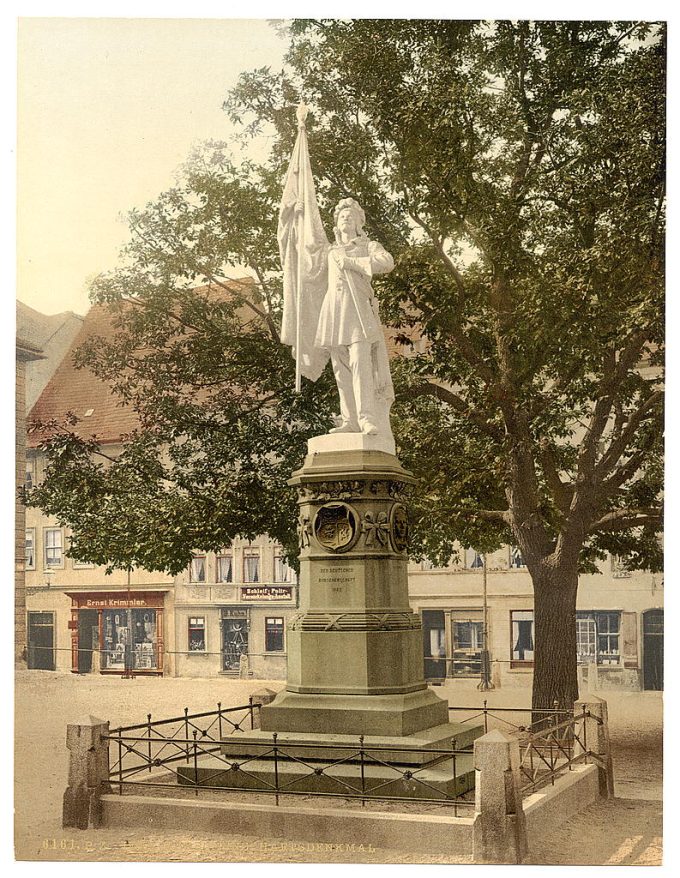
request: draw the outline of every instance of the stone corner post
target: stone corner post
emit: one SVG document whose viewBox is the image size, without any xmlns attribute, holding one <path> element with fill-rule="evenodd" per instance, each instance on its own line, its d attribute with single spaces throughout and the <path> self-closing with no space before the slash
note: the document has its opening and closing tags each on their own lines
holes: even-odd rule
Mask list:
<svg viewBox="0 0 680 878">
<path fill-rule="evenodd" d="M 586 715 L 584 719 L 576 721 L 575 726 L 577 737 L 575 744 L 575 755 L 586 750 L 592 753 L 597 763 L 599 779 L 599 793 L 604 798 L 614 798 L 614 776 L 608 722 L 608 708 L 605 700 L 588 692 L 585 698 L 577 700 L 574 704 L 574 713 L 576 717 L 581 716 L 585 709 Z"/>
<path fill-rule="evenodd" d="M 101 826 L 101 810 L 100 795 L 108 791 L 109 771 L 109 742 L 103 737 L 109 734 L 109 723 L 91 716 L 86 716 L 76 723 L 67 725 L 66 745 L 70 753 L 68 785 L 63 797 L 62 827 L 84 829 Z"/>
<path fill-rule="evenodd" d="M 252 691 L 250 698 L 254 704 L 258 704 L 265 706 L 271 703 L 275 698 L 277 693 L 270 689 L 265 687 Z M 259 709 L 253 711 L 253 728 L 259 729 L 261 725 L 260 722 L 260 712 Z"/>
<path fill-rule="evenodd" d="M 510 737 L 498 730 L 494 730 L 474 741 L 475 793 L 475 814 L 473 826 L 473 863 L 517 864 L 522 862 L 527 852 L 527 834 L 520 787 L 520 760 L 518 740 Z"/>
</svg>

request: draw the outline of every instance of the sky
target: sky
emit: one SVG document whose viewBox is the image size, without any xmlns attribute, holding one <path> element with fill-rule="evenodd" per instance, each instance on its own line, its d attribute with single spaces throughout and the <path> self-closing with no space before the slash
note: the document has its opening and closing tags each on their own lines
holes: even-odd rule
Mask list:
<svg viewBox="0 0 680 878">
<path fill-rule="evenodd" d="M 92 276 L 115 267 L 120 248 L 127 238 L 126 214 L 132 207 L 140 207 L 173 184 L 176 170 L 189 155 L 195 142 L 211 138 L 224 139 L 234 132 L 221 104 L 242 71 L 268 65 L 280 68 L 287 43 L 266 20 L 53 18 L 20 18 L 17 49 L 17 299 L 46 315 L 70 310 L 83 315 L 89 307 L 87 285 Z"/>
</svg>

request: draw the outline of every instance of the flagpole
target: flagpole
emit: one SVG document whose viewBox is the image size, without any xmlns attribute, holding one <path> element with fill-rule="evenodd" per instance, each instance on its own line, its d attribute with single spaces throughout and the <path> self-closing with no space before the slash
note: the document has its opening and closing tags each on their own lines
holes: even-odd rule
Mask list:
<svg viewBox="0 0 680 878">
<path fill-rule="evenodd" d="M 296 321 L 296 342 L 295 346 L 296 360 L 295 393 L 301 393 L 301 308 L 304 268 L 303 236 L 304 228 L 304 211 L 299 211 L 296 216 L 297 230 L 297 260 Z M 304 206 L 304 196 L 305 177 L 302 166 L 302 140 L 305 134 L 305 121 L 308 111 L 306 105 L 301 101 L 296 112 L 300 141 L 298 153 L 298 202 Z"/>
</svg>

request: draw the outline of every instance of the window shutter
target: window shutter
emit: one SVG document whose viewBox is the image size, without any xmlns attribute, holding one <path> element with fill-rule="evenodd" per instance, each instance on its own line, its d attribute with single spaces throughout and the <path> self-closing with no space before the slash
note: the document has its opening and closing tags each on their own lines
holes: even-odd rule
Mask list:
<svg viewBox="0 0 680 878">
<path fill-rule="evenodd" d="M 637 618 L 637 613 L 633 612 L 621 612 L 621 627 L 620 631 L 621 639 L 621 651 L 622 661 L 624 668 L 639 668 L 638 651 Z"/>
</svg>

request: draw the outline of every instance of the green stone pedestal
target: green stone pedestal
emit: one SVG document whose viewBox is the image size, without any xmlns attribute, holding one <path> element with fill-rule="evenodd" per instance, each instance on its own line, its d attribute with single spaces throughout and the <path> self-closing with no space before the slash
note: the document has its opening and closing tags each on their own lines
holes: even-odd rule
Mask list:
<svg viewBox="0 0 680 878">
<path fill-rule="evenodd" d="M 394 456 L 380 449 L 378 440 L 359 434 L 337 434 L 311 439 L 307 459 L 288 483 L 298 488 L 300 550 L 300 607 L 288 626 L 287 639 L 288 668 L 286 689 L 261 711 L 262 731 L 358 735 L 406 736 L 448 722 L 448 704 L 427 688 L 423 675 L 422 623 L 409 607 L 407 572 L 408 518 L 405 489 L 415 481 Z"/>
</svg>

